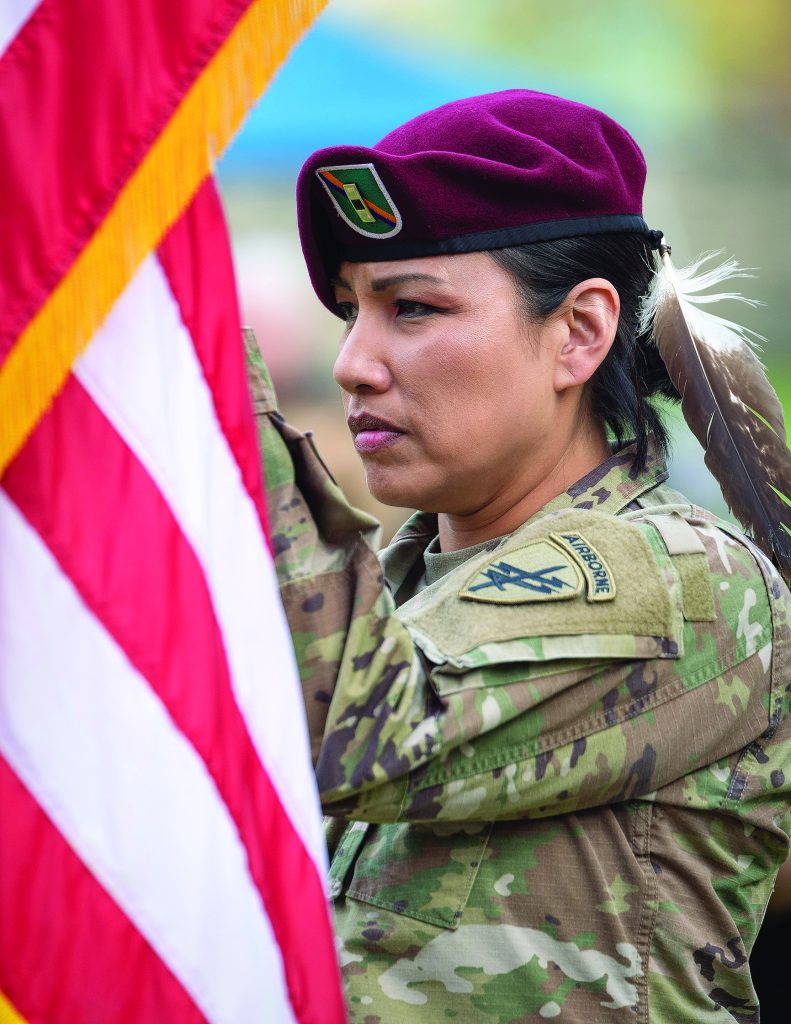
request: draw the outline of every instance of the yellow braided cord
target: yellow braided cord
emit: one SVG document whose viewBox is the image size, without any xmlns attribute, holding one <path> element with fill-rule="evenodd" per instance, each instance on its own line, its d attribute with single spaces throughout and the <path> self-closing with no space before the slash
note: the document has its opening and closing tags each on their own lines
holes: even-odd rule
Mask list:
<svg viewBox="0 0 791 1024">
<path fill-rule="evenodd" d="M 19 336 L 0 370 L 0 475 L 19 449 L 64 383 L 74 361 L 84 349 L 143 260 L 178 219 L 291 48 L 328 0 L 253 0 L 212 60 L 208 63 L 120 193 L 113 207 L 52 293 Z"/>
<path fill-rule="evenodd" d="M 20 1016 L 13 1006 L 0 991 L 0 1024 L 27 1024 L 26 1020 Z"/>
</svg>

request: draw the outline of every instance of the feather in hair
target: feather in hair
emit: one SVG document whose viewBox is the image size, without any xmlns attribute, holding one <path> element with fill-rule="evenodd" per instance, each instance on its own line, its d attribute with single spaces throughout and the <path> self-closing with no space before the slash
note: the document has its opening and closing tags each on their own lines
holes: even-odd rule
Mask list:
<svg viewBox="0 0 791 1024">
<path fill-rule="evenodd" d="M 649 330 L 681 399 L 683 416 L 705 452 L 705 463 L 717 481 L 730 509 L 765 552 L 774 558 L 787 580 L 791 575 L 791 453 L 788 448 L 782 407 L 754 350 L 754 339 L 761 340 L 759 335 L 700 307 L 724 299 L 736 299 L 757 305 L 734 291 L 706 294 L 706 289 L 740 278 L 752 276 L 732 260 L 701 272 L 701 267 L 711 256 L 703 257 L 689 267 L 677 271 L 670 258 L 670 248 L 663 243 L 659 248 L 661 264 L 641 310 L 641 331 Z"/>
</svg>

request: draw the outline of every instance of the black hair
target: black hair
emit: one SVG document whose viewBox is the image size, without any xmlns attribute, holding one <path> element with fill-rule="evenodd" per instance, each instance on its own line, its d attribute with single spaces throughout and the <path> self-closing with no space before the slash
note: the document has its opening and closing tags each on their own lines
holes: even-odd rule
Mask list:
<svg viewBox="0 0 791 1024">
<path fill-rule="evenodd" d="M 667 454 L 669 436 L 659 411 L 651 400 L 656 394 L 677 400 L 679 396 L 650 337 L 639 335 L 638 318 L 641 301 L 649 286 L 654 269 L 654 259 L 649 239 L 637 233 L 615 233 L 574 237 L 493 250 L 488 253 L 513 278 L 530 320 L 544 321 L 559 308 L 575 285 L 591 277 L 601 277 L 611 282 L 619 294 L 621 306 L 618 326 L 612 348 L 588 384 L 588 399 L 592 415 L 609 429 L 619 447 L 633 439 L 637 446 L 633 469 L 640 473 L 646 466 L 649 438 L 652 434 L 661 456 Z"/>
</svg>

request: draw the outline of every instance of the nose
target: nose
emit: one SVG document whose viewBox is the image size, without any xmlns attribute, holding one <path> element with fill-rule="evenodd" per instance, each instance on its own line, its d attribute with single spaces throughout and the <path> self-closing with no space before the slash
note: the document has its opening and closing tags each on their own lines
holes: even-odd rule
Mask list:
<svg viewBox="0 0 791 1024">
<path fill-rule="evenodd" d="M 392 379 L 387 357 L 387 348 L 386 341 L 374 317 L 366 317 L 361 311 L 343 341 L 333 369 L 334 378 L 341 388 L 349 394 L 359 394 L 368 392 L 379 393 L 387 391 L 391 384 Z"/>
</svg>

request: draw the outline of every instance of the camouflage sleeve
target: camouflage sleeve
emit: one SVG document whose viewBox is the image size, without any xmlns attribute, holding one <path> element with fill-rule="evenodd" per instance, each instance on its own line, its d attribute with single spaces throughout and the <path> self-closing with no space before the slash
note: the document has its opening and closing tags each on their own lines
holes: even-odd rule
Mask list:
<svg viewBox="0 0 791 1024">
<path fill-rule="evenodd" d="M 717 763 L 771 729 L 779 714 L 779 697 L 769 687 L 773 624 L 767 590 L 752 554 L 735 541 L 728 550 L 731 567 L 728 588 L 714 589 L 717 608 L 739 621 L 739 633 L 724 631 L 711 615 L 684 623 L 686 656 L 681 660 L 651 637 L 611 658 L 612 644 L 576 658 L 525 656 L 500 643 L 501 659 L 487 658 L 463 668 L 442 663 L 423 638 L 399 618 L 374 551 L 376 524 L 369 516 L 351 508 L 323 464 L 310 438 L 288 426 L 279 414 L 256 349 L 250 355 L 255 406 L 265 469 L 275 563 L 301 675 L 318 782 L 324 808 L 332 815 L 374 821 L 490 820 L 552 815 L 645 795 L 701 766 Z"/>
</svg>

